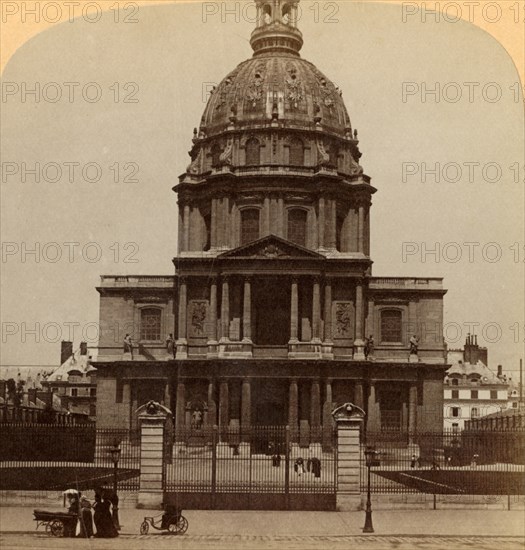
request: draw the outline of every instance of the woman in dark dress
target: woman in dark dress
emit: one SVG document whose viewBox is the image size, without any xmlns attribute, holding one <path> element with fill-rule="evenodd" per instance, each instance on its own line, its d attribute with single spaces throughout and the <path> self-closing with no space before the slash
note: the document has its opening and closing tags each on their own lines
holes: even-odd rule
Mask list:
<svg viewBox="0 0 525 550">
<path fill-rule="evenodd" d="M 79 537 L 90 538 L 94 536 L 93 525 L 93 520 L 92 516 L 91 505 L 89 501 L 86 497 L 82 496 L 80 499 L 80 532 Z"/>
<path fill-rule="evenodd" d="M 118 532 L 114 525 L 110 509 L 111 505 L 110 501 L 106 498 L 103 499 L 100 494 L 95 494 L 94 515 L 94 521 L 97 532 L 95 536 L 99 538 L 110 538 L 118 536 Z"/>
</svg>

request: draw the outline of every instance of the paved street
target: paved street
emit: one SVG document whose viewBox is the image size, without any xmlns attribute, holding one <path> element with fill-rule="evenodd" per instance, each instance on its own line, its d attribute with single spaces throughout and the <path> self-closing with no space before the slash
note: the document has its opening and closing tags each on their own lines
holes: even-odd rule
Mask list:
<svg viewBox="0 0 525 550">
<path fill-rule="evenodd" d="M 524 550 L 525 531 L 522 510 L 511 511 L 479 510 L 444 510 L 378 511 L 373 514 L 375 534 L 363 535 L 364 512 L 338 512 L 204 511 L 189 510 L 184 512 L 189 522 L 188 533 L 183 536 L 170 536 L 154 530 L 147 536 L 140 536 L 138 532 L 143 516 L 158 515 L 159 511 L 121 509 L 122 530 L 119 539 L 65 539 L 49 537 L 41 528 L 36 532 L 31 507 L 0 507 L 0 547 L 4 550 L 12 548 L 69 549 L 161 550 L 166 549 L 196 550 L 249 549 L 307 550 L 360 548 L 373 550 L 410 549 L 426 550 L 474 548 L 478 550 Z"/>
<path fill-rule="evenodd" d="M 393 549 L 410 550 L 439 550 L 443 549 L 452 550 L 477 548 L 475 550 L 524 550 L 523 539 L 519 537 L 441 536 L 395 536 L 377 535 L 361 536 L 265 535 L 186 535 L 179 537 L 160 534 L 144 536 L 123 535 L 117 539 L 89 539 L 55 539 L 46 535 L 12 534 L 0 535 L 0 547 L 4 550 L 19 548 L 58 549 L 83 549 L 120 550 L 140 549 L 149 550 L 177 549 L 186 550 L 260 550 L 315 550 L 340 549 L 389 550 Z"/>
</svg>

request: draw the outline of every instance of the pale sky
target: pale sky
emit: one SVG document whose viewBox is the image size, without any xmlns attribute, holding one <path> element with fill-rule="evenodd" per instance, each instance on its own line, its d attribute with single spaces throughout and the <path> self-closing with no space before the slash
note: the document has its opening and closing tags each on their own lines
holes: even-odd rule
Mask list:
<svg viewBox="0 0 525 550">
<path fill-rule="evenodd" d="M 188 164 L 192 133 L 205 108 L 205 91 L 252 54 L 248 41 L 254 23 L 219 12 L 204 19 L 200 4 L 140 7 L 135 24 L 115 23 L 112 12 L 93 24 L 81 20 L 55 25 L 23 45 L 10 60 L 3 74 L 4 97 L 1 104 L 2 202 L 2 322 L 1 365 L 58 365 L 60 340 L 73 338 L 76 349 L 83 335 L 95 346 L 99 301 L 96 289 L 100 274 L 172 274 L 177 240 L 177 204 L 171 189 Z M 377 189 L 372 208 L 372 252 L 374 276 L 444 276 L 446 336 L 451 348 L 461 347 L 472 322 L 480 344 L 489 346 L 489 365 L 494 371 L 499 362 L 516 378 L 524 340 L 524 124 L 522 96 L 516 97 L 518 77 L 513 62 L 496 40 L 470 23 L 426 22 L 414 17 L 403 24 L 400 5 L 321 2 L 318 22 L 311 2 L 303 1 L 300 25 L 306 43 L 301 53 L 341 89 L 354 127 L 358 129 L 363 167 Z M 48 165 L 38 184 L 32 173 L 23 174 L 23 162 L 27 170 Z M 429 170 L 440 164 L 440 179 L 428 172 L 423 178 L 423 162 Z M 33 88 L 40 83 L 40 101 L 23 91 Z M 39 261 L 22 251 L 36 248 Z M 97 178 L 96 165 L 101 167 L 100 182 L 85 180 Z M 100 93 L 101 99 L 90 104 L 81 92 L 89 99 Z M 439 101 L 428 91 L 440 87 Z M 69 166 L 74 172 L 74 182 L 69 182 Z M 52 103 L 58 89 L 63 98 Z M 63 176 L 58 178 L 55 164 L 59 164 Z M 440 246 L 437 256 L 427 252 Z"/>
</svg>

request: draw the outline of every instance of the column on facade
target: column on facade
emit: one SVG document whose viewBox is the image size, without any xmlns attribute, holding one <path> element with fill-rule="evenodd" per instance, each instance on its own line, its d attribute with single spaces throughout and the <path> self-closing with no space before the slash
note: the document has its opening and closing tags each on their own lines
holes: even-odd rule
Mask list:
<svg viewBox="0 0 525 550">
<path fill-rule="evenodd" d="M 238 233 L 237 229 L 238 225 L 239 210 L 236 204 L 232 204 L 229 219 L 228 243 L 230 248 L 236 248 L 238 245 L 237 237 Z"/>
<path fill-rule="evenodd" d="M 318 380 L 314 379 L 311 384 L 310 405 L 310 416 L 311 438 L 312 442 L 320 442 L 320 437 L 321 414 L 320 397 L 320 385 Z"/>
<path fill-rule="evenodd" d="M 354 359 L 358 360 L 362 360 L 365 358 L 364 353 L 363 328 L 363 286 L 362 281 L 358 281 L 356 285 L 355 306 L 355 331 L 354 354 Z"/>
<path fill-rule="evenodd" d="M 324 341 L 328 343 L 332 343 L 332 290 L 331 281 L 327 280 L 325 284 L 324 309 Z"/>
<path fill-rule="evenodd" d="M 365 409 L 364 402 L 363 382 L 361 380 L 357 380 L 355 384 L 354 389 L 354 404 L 364 410 Z"/>
<path fill-rule="evenodd" d="M 335 199 L 328 199 L 327 204 L 328 229 L 327 240 L 327 248 L 334 249 L 336 248 L 336 243 L 337 235 L 336 237 L 337 227 L 337 214 L 336 210 L 337 206 L 337 203 Z"/>
<path fill-rule="evenodd" d="M 291 303 L 290 338 L 290 342 L 298 342 L 298 318 L 299 314 L 298 309 L 298 280 L 294 277 L 291 284 Z"/>
<path fill-rule="evenodd" d="M 211 201 L 211 205 L 210 228 L 210 247 L 214 250 L 217 246 L 217 199 L 213 198 Z"/>
<path fill-rule="evenodd" d="M 358 252 L 364 253 L 364 236 L 365 230 L 364 232 L 365 214 L 365 206 L 363 201 L 360 201 L 358 205 Z"/>
<path fill-rule="evenodd" d="M 179 380 L 177 384 L 176 400 L 176 404 L 175 425 L 176 430 L 182 430 L 185 426 L 185 417 L 186 391 L 185 384 L 183 380 Z"/>
<path fill-rule="evenodd" d="M 284 205 L 284 201 L 283 197 L 279 194 L 277 201 L 277 235 L 284 238 L 286 236 L 285 215 Z"/>
<path fill-rule="evenodd" d="M 171 380 L 168 378 L 165 385 L 163 402 L 164 406 L 171 410 L 171 393 L 172 389 L 171 384 Z M 130 385 L 128 381 L 125 386 L 125 390 L 124 392 L 128 397 L 127 401 L 130 402 Z M 124 402 L 125 396 L 123 400 Z"/>
<path fill-rule="evenodd" d="M 375 302 L 373 298 L 369 298 L 368 303 L 368 312 L 366 326 L 366 331 L 365 336 L 367 337 L 372 335 L 375 339 L 375 314 L 374 316 L 375 310 Z"/>
<path fill-rule="evenodd" d="M 325 226 L 326 222 L 325 211 L 325 198 L 320 196 L 318 204 L 318 238 L 319 242 L 318 244 L 319 248 L 325 248 Z"/>
<path fill-rule="evenodd" d="M 190 229 L 190 205 L 185 203 L 183 211 L 183 251 L 189 251 Z"/>
<path fill-rule="evenodd" d="M 262 226 L 262 237 L 266 236 L 270 234 L 270 198 L 267 194 L 264 198 L 263 206 L 263 210 L 262 215 L 263 213 Z"/>
<path fill-rule="evenodd" d="M 178 319 L 178 338 L 181 342 L 185 342 L 187 337 L 187 283 L 186 279 L 181 277 L 179 280 Z"/>
<path fill-rule="evenodd" d="M 227 428 L 229 424 L 229 386 L 227 380 L 221 380 L 219 388 L 219 424 L 220 428 Z"/>
<path fill-rule="evenodd" d="M 208 380 L 207 403 L 208 411 L 207 418 L 207 422 L 209 426 L 214 426 L 217 422 L 217 410 L 215 398 L 215 382 L 213 378 Z"/>
<path fill-rule="evenodd" d="M 298 438 L 298 432 L 297 434 L 299 417 L 298 416 L 299 412 L 299 402 L 298 385 L 297 380 L 294 378 L 290 380 L 289 387 L 288 414 L 288 424 L 291 430 L 290 436 L 292 442 L 297 442 Z"/>
<path fill-rule="evenodd" d="M 243 341 L 251 342 L 251 282 L 250 278 L 246 277 L 244 281 L 243 311 Z"/>
<path fill-rule="evenodd" d="M 320 314 L 321 310 L 320 297 L 320 283 L 319 278 L 315 277 L 313 282 L 312 297 L 312 339 L 316 341 L 320 340 L 320 320 L 321 322 Z"/>
<path fill-rule="evenodd" d="M 227 277 L 224 277 L 222 283 L 222 289 L 221 312 L 221 340 L 228 340 L 229 338 L 230 315 L 229 302 L 229 282 Z"/>
<path fill-rule="evenodd" d="M 244 378 L 242 382 L 241 395 L 241 433 L 243 441 L 250 441 L 250 437 L 249 430 L 251 426 L 251 384 L 249 378 Z"/>
<path fill-rule="evenodd" d="M 380 409 L 379 404 L 377 400 L 376 389 L 376 385 L 375 381 L 370 381 L 368 401 L 367 414 L 367 432 L 378 432 L 380 429 Z"/>
<path fill-rule="evenodd" d="M 345 251 L 354 251 L 353 242 L 354 237 L 355 239 L 354 230 L 354 210 L 351 206 L 347 213 L 345 222 L 344 226 L 345 234 Z"/>
<path fill-rule="evenodd" d="M 325 383 L 325 399 L 323 405 L 323 416 L 322 420 L 323 440 L 323 449 L 329 451 L 332 447 L 332 433 L 333 429 L 332 422 L 332 415 L 331 415 L 333 403 L 332 388 L 332 379 L 327 379 Z"/>
<path fill-rule="evenodd" d="M 210 290 L 209 313 L 209 320 L 210 324 L 209 329 L 209 343 L 213 344 L 217 342 L 217 281 L 216 277 L 212 277 L 210 284 Z"/>
<path fill-rule="evenodd" d="M 408 428 L 410 443 L 413 443 L 413 439 L 416 431 L 418 391 L 416 382 L 411 382 L 409 388 L 408 420 Z"/>
</svg>

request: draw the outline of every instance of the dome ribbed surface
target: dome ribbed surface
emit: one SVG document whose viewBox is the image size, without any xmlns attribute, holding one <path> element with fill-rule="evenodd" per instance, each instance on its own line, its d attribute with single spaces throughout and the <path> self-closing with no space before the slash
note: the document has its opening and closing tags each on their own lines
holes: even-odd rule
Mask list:
<svg viewBox="0 0 525 550">
<path fill-rule="evenodd" d="M 318 119 L 323 127 L 342 135 L 346 129 L 350 128 L 350 120 L 339 89 L 311 63 L 295 55 L 259 55 L 242 63 L 223 80 L 212 92 L 202 118 L 201 126 L 205 127 L 207 136 L 211 136 L 222 131 L 230 124 L 231 118 L 235 117 L 236 127 L 257 127 L 277 118 L 288 126 L 309 129 L 314 128 Z"/>
</svg>

